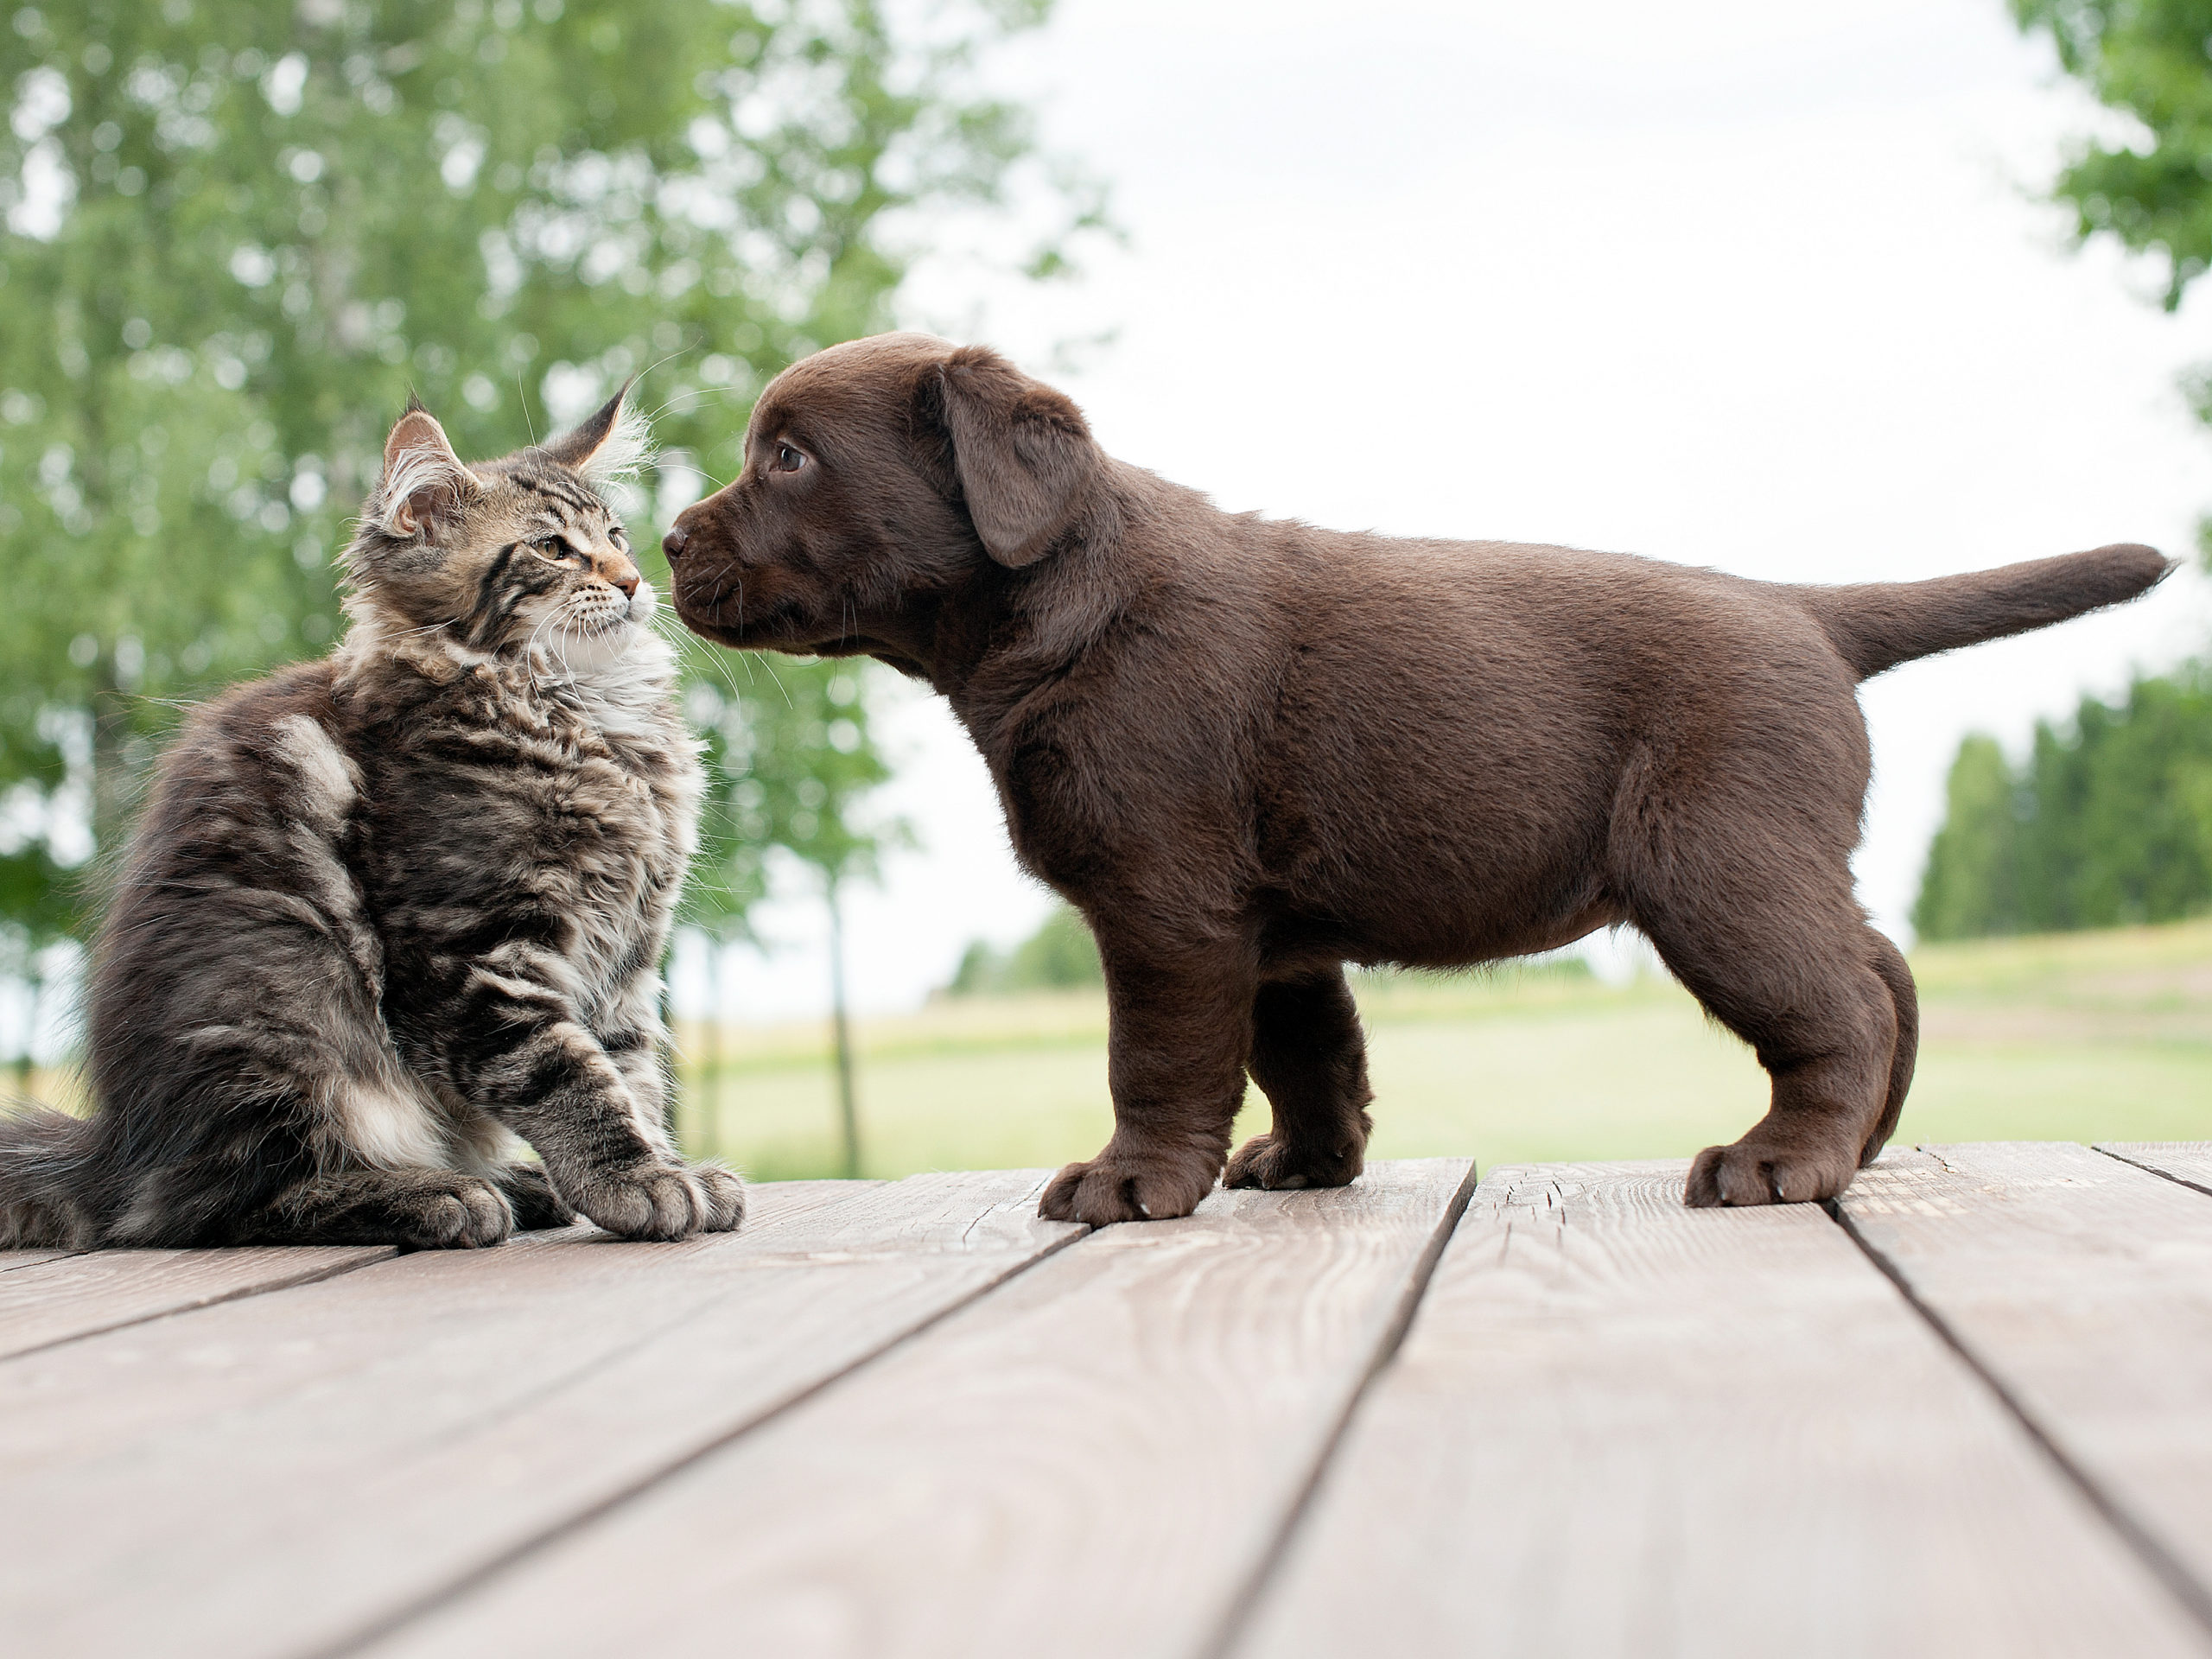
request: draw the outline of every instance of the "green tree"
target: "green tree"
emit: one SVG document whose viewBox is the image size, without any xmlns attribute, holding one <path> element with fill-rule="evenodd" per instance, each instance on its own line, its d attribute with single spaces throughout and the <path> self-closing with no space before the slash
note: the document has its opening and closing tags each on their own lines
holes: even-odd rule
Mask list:
<svg viewBox="0 0 2212 1659">
<path fill-rule="evenodd" d="M 2177 308 L 2188 288 L 2212 265 L 2212 0 L 2008 0 L 2022 30 L 2049 37 L 2063 67 L 2106 106 L 2131 118 L 2138 130 L 2117 140 L 2080 140 L 2053 181 L 2052 195 L 2073 211 L 2078 239 L 2107 235 L 2133 253 L 2149 257 L 2163 265 L 2162 303 L 2169 312 Z M 2212 424 L 2212 364 L 2187 373 L 2183 382 L 2198 419 Z M 2200 548 L 2212 562 L 2212 518 L 2199 523 Z"/>
<path fill-rule="evenodd" d="M 1071 988 L 1103 984 L 1103 968 L 1095 939 L 1081 914 L 1065 904 L 1056 906 L 1033 934 L 1008 952 L 1001 953 L 980 938 L 969 946 L 945 994 L 955 996 L 1007 994 L 1036 989 Z"/>
<path fill-rule="evenodd" d="M 2053 194 L 2075 210 L 2081 238 L 2108 233 L 2133 252 L 2156 255 L 2166 266 L 2163 302 L 2169 311 L 2177 307 L 2187 287 L 2212 264 L 2212 0 L 2010 0 L 2020 28 L 2050 38 L 2063 67 L 2105 105 L 2139 122 L 2149 143 L 2082 141 L 2056 179 Z"/>
<path fill-rule="evenodd" d="M 1912 919 L 1923 938 L 1945 938 L 2171 920 L 2212 909 L 2212 673 L 2200 668 L 2168 677 L 2139 679 L 2119 703 L 2085 697 L 2069 726 L 2039 723 L 2027 764 L 2016 772 L 1988 737 L 1968 737 L 1952 770 L 1947 818 L 1933 845 Z"/>
<path fill-rule="evenodd" d="M 715 660 L 721 681 L 696 681 L 688 691 L 690 717 L 706 736 L 723 810 L 709 817 L 687 896 L 684 920 L 708 938 L 710 982 L 714 982 L 721 945 L 752 935 L 747 920 L 753 903 L 768 891 L 772 857 L 779 851 L 810 869 L 820 882 L 828 915 L 832 976 L 832 1027 L 846 1174 L 857 1177 L 861 1165 L 855 1063 L 843 961 L 842 896 L 850 881 L 875 876 L 880 851 L 911 835 L 903 822 L 868 823 L 858 810 L 864 797 L 888 777 L 888 769 L 871 738 L 863 662 L 845 660 L 787 665 L 769 658 Z M 720 1110 L 720 998 L 716 982 L 705 1063 L 709 1141 Z M 758 677 L 757 685 L 741 692 L 740 679 Z"/>
<path fill-rule="evenodd" d="M 83 926 L 69 897 L 86 815 L 96 847 L 115 846 L 161 735 L 182 702 L 328 643 L 337 625 L 330 560 L 410 387 L 442 416 L 464 454 L 504 454 L 641 370 L 663 444 L 662 499 L 694 493 L 698 461 L 727 456 L 757 386 L 798 354 L 886 325 L 920 211 L 998 200 L 1030 143 L 1019 111 L 975 92 L 969 68 L 980 48 L 1039 19 L 1049 0 L 960 0 L 903 33 L 878 0 L 50 0 L 0 20 L 10 124 L 1 133 L 0 554 L 16 577 L 0 622 L 0 918 L 17 948 Z M 838 844 L 849 777 L 875 764 L 861 715 L 857 749 L 812 747 L 789 734 L 799 704 L 851 682 L 848 670 L 811 664 L 709 710 L 717 899 L 696 914 L 728 921 L 756 890 L 739 843 L 765 835 L 809 857 Z M 1058 195 L 1069 217 L 1052 235 L 1096 216 L 1089 197 Z M 745 805 L 753 787 L 796 804 L 780 817 Z M 720 685 L 703 647 L 689 659 L 694 687 Z"/>
<path fill-rule="evenodd" d="M 2164 678 L 2139 679 L 2118 705 L 2085 698 L 2069 729 L 2040 724 L 2027 767 L 2015 774 L 1989 738 L 1968 737 L 1952 770 L 1948 817 L 1933 846 L 1913 920 L 1926 938 L 2082 927 L 2175 918 L 2212 906 L 2212 669 L 2201 665 Z M 2171 311 L 2212 262 L 2212 0 L 2010 0 L 2019 26 L 2053 41 L 2063 66 L 2107 106 L 2133 118 L 2137 130 L 2122 140 L 2081 142 L 2055 180 L 2053 195 L 2074 211 L 2078 237 L 2110 236 L 2128 250 L 2164 263 L 2163 304 Z M 2198 417 L 2212 423 L 2212 370 L 2199 369 L 2188 380 Z M 2200 542 L 2212 558 L 2212 518 L 2200 526 Z"/>
<path fill-rule="evenodd" d="M 1948 776 L 1946 820 L 1934 839 L 1911 921 L 1919 937 L 1936 940 L 2021 931 L 2018 890 L 2018 784 L 1998 742 L 1986 735 L 1973 734 L 1964 740 Z"/>
</svg>

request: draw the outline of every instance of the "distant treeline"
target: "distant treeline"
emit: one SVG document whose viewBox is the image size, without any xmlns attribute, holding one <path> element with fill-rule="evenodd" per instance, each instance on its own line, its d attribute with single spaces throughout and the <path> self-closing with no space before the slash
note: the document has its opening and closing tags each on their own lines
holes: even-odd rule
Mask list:
<svg viewBox="0 0 2212 1659">
<path fill-rule="evenodd" d="M 2118 703 L 2085 698 L 2069 727 L 2038 723 L 2031 753 L 2022 766 L 2012 766 L 1994 740 L 1977 734 L 1964 740 L 1948 778 L 1947 818 L 1934 841 L 1912 920 L 1921 938 L 1940 939 L 2057 931 L 2168 920 L 2212 910 L 2212 661 L 2168 677 L 2139 679 Z"/>
<path fill-rule="evenodd" d="M 1000 951 L 978 938 L 965 951 L 954 978 L 943 993 L 953 997 L 1001 995 L 1021 991 L 1103 985 L 1103 968 L 1093 937 L 1080 914 L 1065 905 L 1057 907 L 1032 937 L 1007 951 Z"/>
</svg>

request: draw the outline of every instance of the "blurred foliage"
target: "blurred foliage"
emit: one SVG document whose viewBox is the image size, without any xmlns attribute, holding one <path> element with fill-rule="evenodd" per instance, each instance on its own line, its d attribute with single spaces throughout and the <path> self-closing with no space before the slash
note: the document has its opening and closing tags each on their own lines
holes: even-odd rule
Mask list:
<svg viewBox="0 0 2212 1659">
<path fill-rule="evenodd" d="M 1947 820 L 1935 840 L 1912 919 L 1922 938 L 1936 940 L 2165 921 L 2212 910 L 2212 672 L 2199 668 L 2171 677 L 2139 679 L 2120 704 L 2085 697 L 2069 729 L 2039 722 L 2031 755 L 2023 768 L 2011 766 L 1993 740 L 1980 735 L 1966 739 L 1950 773 Z"/>
<path fill-rule="evenodd" d="M 2153 256 L 2164 264 L 2161 302 L 2169 312 L 2177 308 L 2188 288 L 2212 265 L 2212 0 L 2009 0 L 2019 27 L 2052 40 L 2063 68 L 2108 108 L 2131 119 L 2135 130 L 2118 141 L 2082 140 L 2053 182 L 2052 196 L 2074 212 L 2078 238 L 2109 234 L 2132 252 Z M 2183 377 L 2183 388 L 2198 418 L 2212 425 L 2212 365 L 2201 365 Z M 2199 522 L 2199 550 L 2212 565 L 2212 517 Z"/>
<path fill-rule="evenodd" d="M 955 976 L 943 994 L 954 997 L 1009 994 L 1027 990 L 1103 986 L 1103 976 L 1098 950 L 1088 925 L 1074 908 L 1063 905 L 1056 907 L 1033 935 L 1007 952 L 998 951 L 982 939 L 974 940 L 964 952 Z"/>
<path fill-rule="evenodd" d="M 2177 308 L 2187 287 L 2212 264 L 2212 0 L 2010 0 L 2022 29 L 2047 35 L 2055 44 L 2063 67 L 2107 107 L 2134 118 L 2142 133 L 2120 143 L 2085 140 L 2057 177 L 2053 194 L 2075 210 L 2080 237 L 2108 232 L 2133 251 L 2160 255 L 2167 269 L 2163 302 L 2168 310 Z"/>
<path fill-rule="evenodd" d="M 2039 722 L 2031 758 L 2016 769 L 1988 736 L 1966 738 L 1950 772 L 1946 821 L 1934 840 L 1912 921 L 1923 939 L 2068 930 L 2176 918 L 2212 907 L 2212 671 L 2200 665 L 2164 678 L 2139 678 L 2118 705 L 2085 697 L 2069 729 Z M 2064 69 L 2135 127 L 2123 140 L 2081 142 L 2053 184 L 2054 197 L 2074 210 L 2079 238 L 2109 234 L 2131 251 L 2164 261 L 2164 306 L 2171 311 L 2212 262 L 2212 0 L 2010 0 L 2021 29 L 2050 37 Z M 2212 423 L 2212 373 L 2199 370 L 2188 382 L 2198 417 Z"/>
<path fill-rule="evenodd" d="M 505 454 L 640 370 L 664 454 L 655 484 L 666 510 L 698 493 L 698 462 L 729 460 L 757 387 L 797 355 L 885 326 L 923 213 L 1001 202 L 1031 143 L 1021 111 L 975 92 L 970 65 L 990 41 L 1040 21 L 1049 0 L 955 0 L 923 16 L 855 0 L 55 0 L 0 14 L 0 67 L 10 102 L 0 143 L 0 552 L 16 577 L 0 624 L 0 914 L 20 945 L 82 931 L 65 885 L 94 847 L 112 848 L 178 704 L 328 645 L 338 624 L 330 562 L 410 387 L 443 419 L 463 454 Z M 872 839 L 848 809 L 881 773 L 854 666 L 784 663 L 738 692 L 703 645 L 686 658 L 694 708 L 708 734 L 715 787 L 692 920 L 721 935 L 741 930 L 770 842 L 836 873 L 863 862 Z M 1054 219 L 1029 265 L 1052 268 L 1066 235 L 1097 219 L 1093 196 L 1061 179 L 1046 188 Z"/>
</svg>

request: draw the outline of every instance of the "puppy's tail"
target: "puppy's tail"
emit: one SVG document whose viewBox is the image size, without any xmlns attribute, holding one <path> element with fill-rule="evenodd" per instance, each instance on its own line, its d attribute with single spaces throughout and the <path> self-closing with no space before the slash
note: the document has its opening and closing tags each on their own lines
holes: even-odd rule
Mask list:
<svg viewBox="0 0 2212 1659">
<path fill-rule="evenodd" d="M 2151 548 L 2137 544 L 2114 544 L 2088 551 L 1916 582 L 1813 588 L 1796 589 L 1802 601 L 1823 627 L 1844 658 L 1862 679 L 1918 658 L 2036 629 L 2135 597 L 2158 583 L 2177 565 Z"/>
<path fill-rule="evenodd" d="M 94 1227 L 79 1195 L 92 1150 L 92 1125 L 41 1106 L 22 1105 L 0 1118 L 0 1248 L 87 1248 L 93 1241 Z"/>
</svg>

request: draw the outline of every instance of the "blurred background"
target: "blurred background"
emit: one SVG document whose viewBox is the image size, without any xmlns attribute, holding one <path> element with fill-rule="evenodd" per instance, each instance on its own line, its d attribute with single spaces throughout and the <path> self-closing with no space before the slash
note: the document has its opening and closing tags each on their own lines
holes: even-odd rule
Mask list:
<svg viewBox="0 0 2212 1659">
<path fill-rule="evenodd" d="M 756 390 L 797 355 L 895 325 L 995 343 L 1082 402 L 1107 449 L 1247 508 L 1348 528 L 1598 545 L 1795 582 L 1908 578 L 2134 538 L 2192 563 L 2139 606 L 1891 674 L 1864 692 L 1878 768 L 1858 874 L 1869 911 L 1915 953 L 1928 1029 L 1905 1138 L 2199 1138 L 2212 1133 L 2212 599 L 2197 548 L 2212 493 L 2212 363 L 2196 279 L 2212 258 L 2212 0 L 1872 0 L 1829 8 L 1380 0 L 1357 10 L 1249 0 L 60 0 L 0 13 L 9 118 L 0 149 L 0 1050 L 21 1091 L 73 1099 L 74 1004 L 101 855 L 119 845 L 163 736 L 195 698 L 333 643 L 332 560 L 410 387 L 471 455 L 501 454 L 583 412 L 632 372 L 664 448 L 627 512 L 642 534 L 728 475 Z M 708 837 L 671 968 L 684 1140 L 766 1176 L 1056 1163 L 1094 1152 L 1109 1126 L 1096 960 L 1080 923 L 1013 866 L 988 778 L 940 703 L 883 670 L 693 649 L 685 695 L 715 768 Z M 1604 936 L 1560 958 L 1473 976 L 1364 976 L 1381 1155 L 1472 1153 L 1480 1160 L 1677 1155 L 1737 1134 L 1764 1108 L 1764 1077 L 1628 937 Z"/>
</svg>

